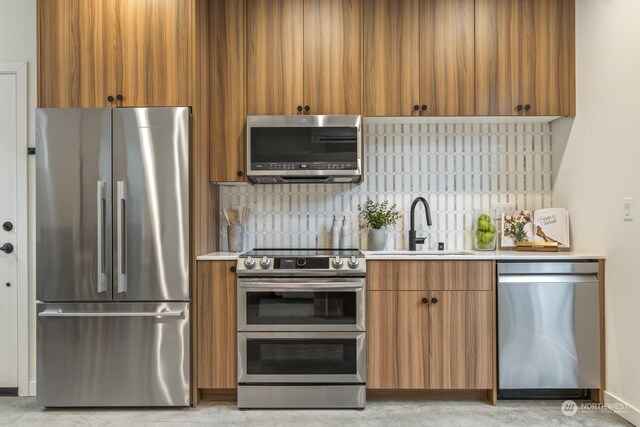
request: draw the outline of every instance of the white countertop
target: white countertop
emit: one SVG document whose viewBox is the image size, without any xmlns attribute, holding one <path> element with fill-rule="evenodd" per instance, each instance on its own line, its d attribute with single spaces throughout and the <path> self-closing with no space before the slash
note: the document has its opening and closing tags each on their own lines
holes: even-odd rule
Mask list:
<svg viewBox="0 0 640 427">
<path fill-rule="evenodd" d="M 367 260 L 495 260 L 499 261 L 508 260 L 531 260 L 535 261 L 542 260 L 580 260 L 605 259 L 605 255 L 601 254 L 588 253 L 564 251 L 565 252 L 523 252 L 502 250 L 500 251 L 470 251 L 444 251 L 440 253 L 434 251 L 363 251 Z"/>
<path fill-rule="evenodd" d="M 527 252 L 507 251 L 504 250 L 500 251 L 445 251 L 441 253 L 435 251 L 363 251 L 366 259 L 371 260 L 499 260 L 531 260 L 535 261 L 540 260 L 578 260 L 605 259 L 605 255 L 601 254 L 574 252 Z M 214 252 L 207 254 L 198 256 L 197 261 L 236 260 L 240 254 L 239 252 Z"/>
</svg>

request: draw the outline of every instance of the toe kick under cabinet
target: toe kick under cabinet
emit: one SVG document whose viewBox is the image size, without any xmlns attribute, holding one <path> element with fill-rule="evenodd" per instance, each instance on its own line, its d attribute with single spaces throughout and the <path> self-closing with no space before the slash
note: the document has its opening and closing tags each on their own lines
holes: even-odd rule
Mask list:
<svg viewBox="0 0 640 427">
<path fill-rule="evenodd" d="M 401 396 L 403 391 L 418 396 L 421 389 L 425 395 L 448 397 L 477 395 L 495 404 L 496 395 L 495 332 L 495 261 L 472 261 L 376 260 L 367 263 L 367 387 L 371 394 L 386 394 L 390 396 Z"/>
</svg>

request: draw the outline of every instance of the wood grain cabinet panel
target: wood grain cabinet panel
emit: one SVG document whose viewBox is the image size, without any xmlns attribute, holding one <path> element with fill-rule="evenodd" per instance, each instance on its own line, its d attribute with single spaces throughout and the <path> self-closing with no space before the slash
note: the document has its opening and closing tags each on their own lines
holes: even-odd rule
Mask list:
<svg viewBox="0 0 640 427">
<path fill-rule="evenodd" d="M 197 350 L 197 362 L 198 366 L 197 387 L 202 388 L 225 389 L 235 388 L 237 383 L 236 329 L 236 274 L 230 270 L 237 265 L 235 261 L 202 261 L 197 263 Z"/>
<path fill-rule="evenodd" d="M 191 106 L 192 44 L 192 0 L 145 0 L 118 0 L 117 31 L 117 44 L 119 55 L 119 72 L 117 78 L 118 93 L 124 96 L 120 106 Z"/>
<path fill-rule="evenodd" d="M 357 115 L 361 110 L 361 35 L 362 5 L 361 0 L 304 0 L 304 104 L 310 106 L 309 114 Z"/>
<path fill-rule="evenodd" d="M 476 115 L 575 115 L 575 33 L 574 28 L 575 0 L 476 0 L 475 26 L 476 64 Z"/>
<path fill-rule="evenodd" d="M 209 24 L 211 65 L 208 71 L 210 90 L 211 115 L 209 119 L 211 136 L 210 145 L 210 160 L 209 177 L 211 182 L 243 182 L 245 178 L 245 146 L 246 102 L 245 39 L 245 0 L 212 0 L 210 4 Z"/>
<path fill-rule="evenodd" d="M 297 106 L 303 105 L 303 0 L 247 0 L 247 111 L 249 115 L 290 115 L 297 114 Z"/>
<path fill-rule="evenodd" d="M 420 92 L 421 114 L 431 116 L 466 116 L 475 114 L 475 53 L 474 39 L 475 25 L 474 21 L 475 5 L 474 0 L 420 0 Z"/>
<path fill-rule="evenodd" d="M 429 341 L 427 333 L 428 307 L 420 301 L 424 296 L 423 292 L 367 291 L 367 389 L 423 389 L 429 386 Z"/>
<path fill-rule="evenodd" d="M 367 262 L 367 284 L 368 290 L 396 290 L 400 291 L 417 290 L 484 290 L 489 291 L 493 289 L 493 281 L 495 266 L 494 261 L 454 261 L 404 260 L 398 261 L 376 260 Z"/>
<path fill-rule="evenodd" d="M 37 8 L 38 38 L 38 107 L 79 108 L 108 107 L 112 104 L 106 98 L 110 95 L 116 97 L 116 46 L 115 42 L 116 18 L 116 0 L 39 0 Z"/>
<path fill-rule="evenodd" d="M 420 64 L 419 52 L 420 32 L 419 0 L 365 0 L 363 16 L 364 36 L 364 115 L 369 116 L 407 116 L 418 114 L 412 107 L 419 104 Z"/>
<path fill-rule="evenodd" d="M 429 389 L 493 389 L 493 359 L 494 355 L 493 344 L 493 292 L 477 291 L 442 291 L 429 293 L 429 334 L 424 336 L 429 339 Z"/>
</svg>

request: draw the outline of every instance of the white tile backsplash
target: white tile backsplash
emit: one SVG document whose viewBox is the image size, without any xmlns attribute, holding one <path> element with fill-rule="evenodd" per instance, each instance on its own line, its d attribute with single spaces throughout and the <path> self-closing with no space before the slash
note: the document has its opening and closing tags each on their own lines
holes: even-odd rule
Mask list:
<svg viewBox="0 0 640 427">
<path fill-rule="evenodd" d="M 260 247 L 328 247 L 332 218 L 346 216 L 351 227 L 354 246 L 366 250 L 366 230 L 360 230 L 357 206 L 369 197 L 377 201 L 387 200 L 396 204 L 403 216 L 398 224 L 390 230 L 387 249 L 406 249 L 410 204 L 416 196 L 423 196 L 429 201 L 434 224 L 428 230 L 422 208 L 416 212 L 416 227 L 419 235 L 428 235 L 428 245 L 424 248 L 435 249 L 439 241 L 445 242 L 447 249 L 470 249 L 472 216 L 474 209 L 490 210 L 494 203 L 515 203 L 519 209 L 534 209 L 551 206 L 551 132 L 549 123 L 390 123 L 365 124 L 365 179 L 363 184 L 306 184 L 221 186 L 220 201 L 223 207 L 248 206 L 252 212 L 245 235 L 245 249 Z M 221 217 L 220 248 L 227 248 L 226 228 Z"/>
</svg>

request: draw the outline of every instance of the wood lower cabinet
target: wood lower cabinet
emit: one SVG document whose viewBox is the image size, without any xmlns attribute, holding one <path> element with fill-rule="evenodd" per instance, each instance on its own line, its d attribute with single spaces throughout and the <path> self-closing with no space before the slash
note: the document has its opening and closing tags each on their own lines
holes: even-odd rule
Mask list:
<svg viewBox="0 0 640 427">
<path fill-rule="evenodd" d="M 236 314 L 236 274 L 232 271 L 236 265 L 236 261 L 198 261 L 197 266 L 197 293 L 196 320 L 197 326 L 196 339 L 197 345 L 195 349 L 197 353 L 197 389 L 229 389 L 236 388 L 237 383 Z"/>
<path fill-rule="evenodd" d="M 493 282 L 495 278 L 495 262 L 489 261 L 368 261 L 367 269 L 367 388 L 381 390 L 399 390 L 404 389 L 495 390 L 495 295 Z M 427 270 L 438 270 L 443 264 L 439 274 L 448 271 L 461 270 L 462 274 L 446 274 L 434 285 Z M 394 290 L 371 290 L 381 283 L 388 283 L 390 279 L 396 285 Z M 463 290 L 478 288 L 474 283 L 487 283 L 491 286 L 486 290 Z M 398 264 L 396 269 L 387 263 Z M 459 289 L 455 290 L 438 290 L 434 289 Z"/>
<path fill-rule="evenodd" d="M 575 115 L 575 37 L 574 30 L 575 0 L 476 0 L 475 12 L 476 100 L 476 115 Z"/>
<path fill-rule="evenodd" d="M 192 105 L 191 88 L 193 64 L 192 52 L 193 48 L 193 0 L 39 0 L 37 5 L 38 43 L 38 107 L 81 108 L 123 106 L 175 106 Z"/>
</svg>

